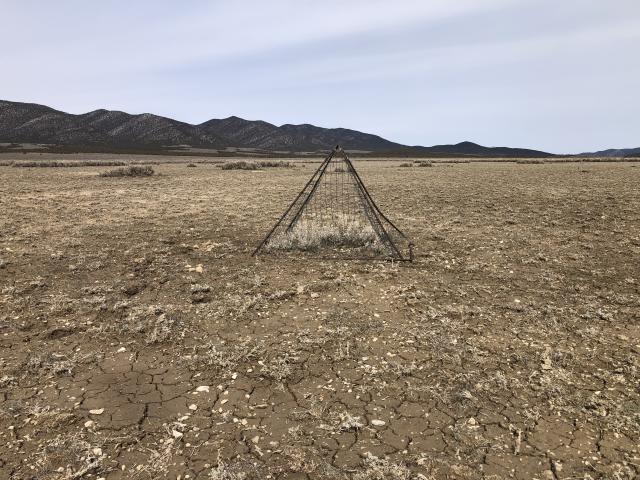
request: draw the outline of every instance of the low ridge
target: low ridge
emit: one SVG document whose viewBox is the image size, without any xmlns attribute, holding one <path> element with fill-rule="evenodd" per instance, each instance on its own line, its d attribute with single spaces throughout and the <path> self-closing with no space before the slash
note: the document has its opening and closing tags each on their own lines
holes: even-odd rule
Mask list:
<svg viewBox="0 0 640 480">
<path fill-rule="evenodd" d="M 501 147 L 486 147 L 470 142 L 464 142 L 454 145 L 439 145 L 431 147 L 416 146 L 412 147 L 393 142 L 376 135 L 343 128 L 323 128 L 308 124 L 278 126 L 262 121 L 252 121 L 233 116 L 223 119 L 214 119 L 195 125 L 148 113 L 134 115 L 124 112 L 101 109 L 78 115 L 66 113 L 43 105 L 0 100 L 0 143 L 37 143 L 82 146 L 102 146 L 115 148 L 138 147 L 159 147 L 186 145 L 219 149 L 228 147 L 249 148 L 286 152 L 328 150 L 340 143 L 345 149 L 372 152 L 391 152 L 409 155 L 414 154 L 492 156 L 525 156 L 544 157 L 552 154 L 535 150 Z"/>
</svg>

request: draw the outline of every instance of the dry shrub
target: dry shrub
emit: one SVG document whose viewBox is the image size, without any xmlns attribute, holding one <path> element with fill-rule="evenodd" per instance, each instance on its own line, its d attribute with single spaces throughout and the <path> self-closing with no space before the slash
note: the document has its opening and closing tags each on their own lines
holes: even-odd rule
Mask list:
<svg viewBox="0 0 640 480">
<path fill-rule="evenodd" d="M 194 163 L 190 163 L 186 166 L 192 168 L 196 167 L 198 166 Z"/>
<path fill-rule="evenodd" d="M 265 160 L 259 162 L 259 166 L 262 168 L 294 168 L 295 166 L 292 162 L 282 161 Z"/>
<path fill-rule="evenodd" d="M 252 161 L 248 161 L 242 160 L 240 161 L 234 161 L 226 162 L 221 165 L 221 169 L 226 170 L 257 170 L 261 169 L 261 165 Z"/>
<path fill-rule="evenodd" d="M 422 160 L 424 161 L 420 161 L 416 162 L 416 166 L 419 167 L 432 167 L 434 166 L 432 161 L 430 160 Z"/>
<path fill-rule="evenodd" d="M 413 167 L 413 163 L 409 162 L 404 162 L 400 164 L 399 167 L 405 167 L 403 168 L 409 167 Z"/>
<path fill-rule="evenodd" d="M 127 167 L 119 168 L 100 173 L 99 176 L 102 177 L 141 177 L 152 176 L 154 172 L 153 168 L 149 166 L 129 166 Z"/>
<path fill-rule="evenodd" d="M 467 164 L 471 163 L 471 160 L 467 159 L 446 159 L 442 160 L 439 160 L 438 163 L 447 164 Z"/>
<path fill-rule="evenodd" d="M 330 225 L 311 220 L 303 220 L 298 222 L 292 230 L 271 240 L 267 245 L 267 250 L 316 250 L 322 247 L 348 247 L 355 248 L 364 247 L 381 248 L 378 238 L 371 225 L 358 218 L 343 215 L 337 217 Z"/>
<path fill-rule="evenodd" d="M 124 162 L 120 161 L 89 161 L 91 160 L 83 161 L 68 161 L 64 162 L 60 161 L 51 161 L 43 160 L 41 161 L 26 161 L 12 162 L 12 167 L 39 168 L 49 168 L 72 167 L 104 166 L 123 166 L 128 165 Z"/>
<path fill-rule="evenodd" d="M 516 164 L 543 164 L 546 162 L 542 159 L 518 159 L 517 161 L 516 159 Z"/>
</svg>

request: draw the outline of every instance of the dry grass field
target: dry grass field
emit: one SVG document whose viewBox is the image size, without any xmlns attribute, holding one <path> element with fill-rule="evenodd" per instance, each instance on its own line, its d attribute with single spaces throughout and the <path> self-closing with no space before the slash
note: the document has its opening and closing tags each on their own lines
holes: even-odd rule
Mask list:
<svg viewBox="0 0 640 480">
<path fill-rule="evenodd" d="M 359 479 L 635 479 L 640 468 L 640 163 L 480 163 L 434 164 L 432 168 L 399 168 L 402 161 L 354 162 L 379 207 L 415 241 L 417 258 L 413 264 L 332 260 L 308 254 L 282 253 L 251 258 L 253 249 L 311 175 L 314 165 L 256 170 L 223 170 L 216 164 L 189 166 L 184 163 L 153 165 L 156 175 L 148 177 L 98 177 L 112 167 L 26 168 L 0 166 L 0 479 Z"/>
</svg>

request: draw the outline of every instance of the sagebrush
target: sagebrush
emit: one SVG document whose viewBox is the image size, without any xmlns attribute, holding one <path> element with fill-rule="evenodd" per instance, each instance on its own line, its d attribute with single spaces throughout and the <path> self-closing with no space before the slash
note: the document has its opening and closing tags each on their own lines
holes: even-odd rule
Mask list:
<svg viewBox="0 0 640 480">
<path fill-rule="evenodd" d="M 152 176 L 155 172 L 151 166 L 127 166 L 127 167 L 110 170 L 99 174 L 100 177 L 141 177 Z"/>
</svg>

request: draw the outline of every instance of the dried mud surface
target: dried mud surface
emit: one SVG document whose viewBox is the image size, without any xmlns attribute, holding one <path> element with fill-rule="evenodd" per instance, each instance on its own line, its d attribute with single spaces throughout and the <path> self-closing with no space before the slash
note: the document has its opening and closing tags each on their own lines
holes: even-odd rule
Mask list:
<svg viewBox="0 0 640 480">
<path fill-rule="evenodd" d="M 154 165 L 161 175 L 148 178 L 97 178 L 100 168 L 35 169 L 0 167 L 0 479 L 320 479 L 634 479 L 640 474 L 640 276 L 640 164 L 439 164 L 432 168 L 398 168 L 398 162 L 356 162 L 356 167 L 383 211 L 416 241 L 417 258 L 414 264 L 328 260 L 306 255 L 250 256 L 250 252 L 309 177 L 314 166 L 258 171 L 223 171 L 213 165 Z"/>
</svg>

